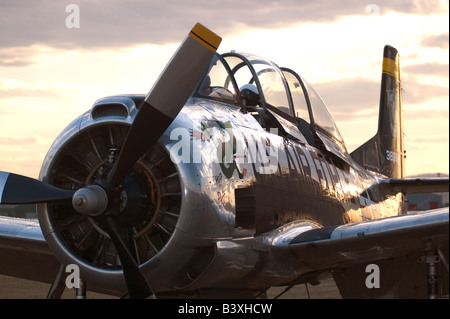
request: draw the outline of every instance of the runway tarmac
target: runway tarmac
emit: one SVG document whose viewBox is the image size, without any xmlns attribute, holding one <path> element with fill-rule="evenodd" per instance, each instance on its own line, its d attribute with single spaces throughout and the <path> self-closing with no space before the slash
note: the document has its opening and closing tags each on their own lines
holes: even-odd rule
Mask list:
<svg viewBox="0 0 450 319">
<path fill-rule="evenodd" d="M 0 275 L 0 299 L 45 299 L 47 295 L 50 285 L 48 284 L 32 281 L 8 276 Z M 316 286 L 308 285 L 309 297 L 305 285 L 300 285 L 293 288 L 280 297 L 280 299 L 340 299 L 341 297 L 333 279 L 328 279 Z M 88 290 L 87 295 L 87 299 L 117 299 L 117 297 L 89 292 Z M 270 300 L 283 291 L 286 287 L 275 287 L 270 289 L 269 290 L 267 296 Z M 62 299 L 75 299 L 75 289 L 66 289 L 63 294 Z"/>
</svg>

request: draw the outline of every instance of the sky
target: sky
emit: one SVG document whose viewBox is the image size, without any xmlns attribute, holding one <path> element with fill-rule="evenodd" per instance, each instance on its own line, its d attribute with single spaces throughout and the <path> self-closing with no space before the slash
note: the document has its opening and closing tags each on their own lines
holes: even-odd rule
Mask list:
<svg viewBox="0 0 450 319">
<path fill-rule="evenodd" d="M 354 150 L 375 134 L 377 126 L 383 46 L 389 44 L 397 48 L 400 53 L 406 152 L 406 174 L 410 176 L 427 173 L 449 173 L 449 2 L 444 0 L 357 1 L 353 0 L 336 1 L 326 0 L 307 1 L 297 0 L 170 0 L 160 1 L 130 0 L 53 1 L 47 0 L 0 0 L 0 171 L 8 171 L 36 178 L 46 154 L 55 138 L 71 121 L 90 108 L 97 99 L 105 96 L 128 93 L 146 94 L 178 46 L 195 23 L 200 22 L 221 36 L 223 40 L 218 52 L 223 53 L 233 50 L 255 54 L 296 71 L 311 83 L 326 103 L 337 124 L 349 151 Z"/>
</svg>

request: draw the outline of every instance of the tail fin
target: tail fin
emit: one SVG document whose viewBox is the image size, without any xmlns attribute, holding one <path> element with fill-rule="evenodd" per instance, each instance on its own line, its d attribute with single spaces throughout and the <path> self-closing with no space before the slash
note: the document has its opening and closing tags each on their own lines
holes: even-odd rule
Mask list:
<svg viewBox="0 0 450 319">
<path fill-rule="evenodd" d="M 404 178 L 404 156 L 403 133 L 401 94 L 400 67 L 398 51 L 393 47 L 386 45 L 384 49 L 380 101 L 378 130 L 375 136 L 351 153 L 351 155 L 355 161 L 368 169 L 391 178 Z"/>
</svg>

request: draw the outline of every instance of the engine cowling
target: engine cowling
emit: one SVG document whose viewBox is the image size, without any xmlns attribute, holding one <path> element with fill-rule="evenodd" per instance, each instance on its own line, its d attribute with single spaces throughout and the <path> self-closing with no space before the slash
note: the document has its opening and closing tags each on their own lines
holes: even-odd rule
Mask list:
<svg viewBox="0 0 450 319">
<path fill-rule="evenodd" d="M 163 145 L 156 143 L 132 168 L 121 184 L 119 224 L 121 231 L 143 272 L 150 272 L 161 259 L 174 234 L 179 217 L 182 198 L 181 186 L 177 168 L 170 158 L 169 152 Z M 137 112 L 137 107 L 144 96 L 118 96 L 98 100 L 91 109 L 73 122 L 60 134 L 51 147 L 44 161 L 40 174 L 40 180 L 62 188 L 77 189 L 86 184 L 95 184 L 95 180 L 105 176 L 111 168 L 123 144 L 129 128 Z M 78 214 L 70 204 L 38 204 L 39 221 L 48 244 L 60 261 L 64 264 L 77 264 L 80 268 L 81 276 L 89 281 L 115 291 L 125 289 L 119 257 L 108 235 L 102 228 L 102 223 L 93 216 Z"/>
</svg>

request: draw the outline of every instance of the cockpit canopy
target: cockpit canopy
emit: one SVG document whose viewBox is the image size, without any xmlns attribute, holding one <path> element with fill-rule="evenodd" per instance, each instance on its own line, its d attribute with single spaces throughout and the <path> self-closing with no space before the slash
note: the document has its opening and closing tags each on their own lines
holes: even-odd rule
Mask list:
<svg viewBox="0 0 450 319">
<path fill-rule="evenodd" d="M 216 54 L 207 73 L 201 82 L 195 94 L 197 96 L 231 104 L 244 108 L 255 107 L 273 112 L 297 125 L 301 122 L 312 130 L 318 132 L 345 148 L 341 135 L 324 102 L 308 82 L 291 69 L 281 68 L 269 60 L 250 54 L 231 52 L 222 55 Z"/>
</svg>

